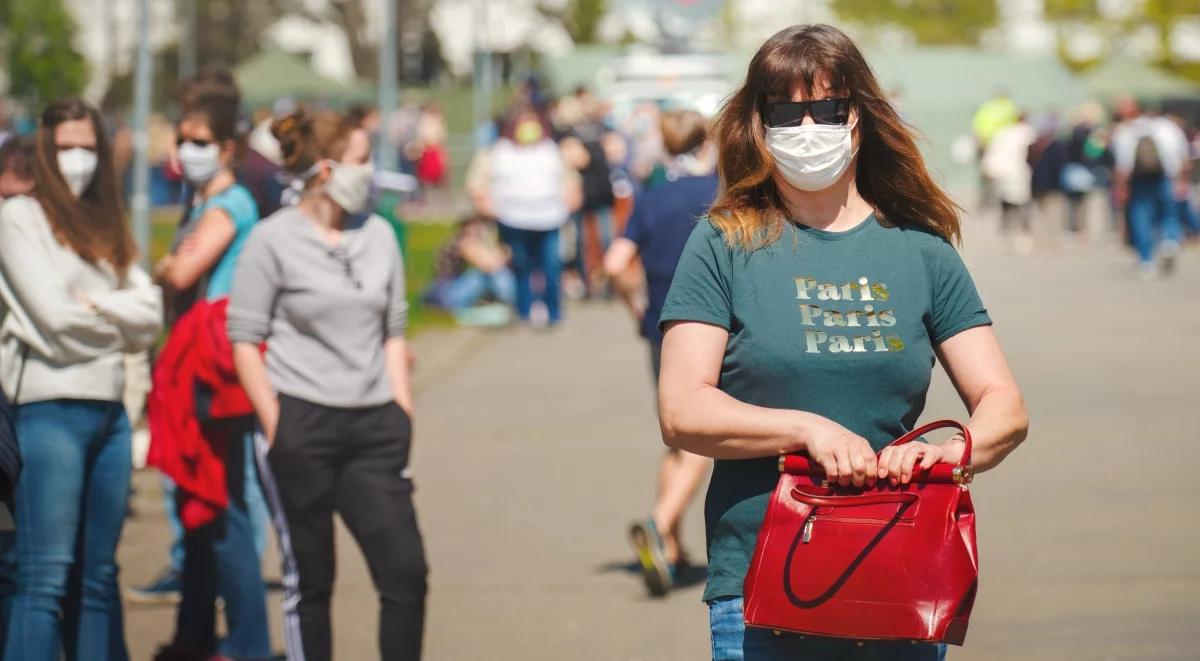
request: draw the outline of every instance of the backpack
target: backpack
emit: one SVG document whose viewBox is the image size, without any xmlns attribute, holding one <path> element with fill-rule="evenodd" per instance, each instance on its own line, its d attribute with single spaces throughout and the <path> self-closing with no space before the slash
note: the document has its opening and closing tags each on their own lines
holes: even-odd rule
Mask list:
<svg viewBox="0 0 1200 661">
<path fill-rule="evenodd" d="M 1162 163 L 1156 143 L 1150 136 L 1141 136 L 1136 143 L 1132 173 L 1133 178 L 1145 179 L 1161 177 L 1164 173 Z"/>
</svg>

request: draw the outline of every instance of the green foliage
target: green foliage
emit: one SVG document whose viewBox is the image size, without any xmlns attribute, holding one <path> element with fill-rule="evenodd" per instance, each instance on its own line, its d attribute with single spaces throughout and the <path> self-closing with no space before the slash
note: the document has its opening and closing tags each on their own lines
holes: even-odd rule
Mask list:
<svg viewBox="0 0 1200 661">
<path fill-rule="evenodd" d="M 1097 18 L 1099 14 L 1097 0 L 1044 0 L 1044 7 L 1045 17 L 1050 21 L 1071 19 L 1078 20 L 1088 20 Z"/>
<path fill-rule="evenodd" d="M 595 43 L 597 36 L 597 30 L 600 22 L 607 10 L 607 0 L 572 0 L 567 10 L 565 25 L 576 44 Z"/>
<path fill-rule="evenodd" d="M 910 30 L 918 42 L 924 44 L 976 44 L 981 34 L 998 22 L 995 0 L 833 0 L 832 7 L 842 20 L 869 25 L 893 25 Z"/>
<path fill-rule="evenodd" d="M 87 80 L 86 60 L 74 48 L 76 24 L 61 0 L 0 0 L 0 30 L 9 78 L 10 95 L 29 101 L 36 106 L 64 96 L 80 94 Z"/>
</svg>

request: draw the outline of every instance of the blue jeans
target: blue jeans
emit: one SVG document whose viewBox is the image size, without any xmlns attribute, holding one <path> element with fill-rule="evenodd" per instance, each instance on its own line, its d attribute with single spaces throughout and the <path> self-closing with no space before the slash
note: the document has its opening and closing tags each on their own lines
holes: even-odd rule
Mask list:
<svg viewBox="0 0 1200 661">
<path fill-rule="evenodd" d="M 246 481 L 244 495 L 253 531 L 253 541 L 256 552 L 260 559 L 265 551 L 270 520 L 270 514 L 257 478 L 252 441 L 248 434 L 245 452 L 247 459 L 245 470 Z M 166 516 L 171 533 L 172 542 L 169 551 L 170 568 L 179 573 L 183 571 L 184 555 L 184 530 L 178 515 L 175 492 L 177 487 L 170 477 L 162 474 L 162 484 Z"/>
<path fill-rule="evenodd" d="M 1146 181 L 1131 181 L 1127 215 L 1131 239 L 1141 262 L 1146 265 L 1153 261 L 1156 247 L 1162 242 L 1171 241 L 1177 244 L 1181 238 L 1181 221 L 1177 202 L 1174 198 L 1171 181 L 1166 176 Z"/>
<path fill-rule="evenodd" d="M 916 644 L 906 641 L 866 641 L 861 647 L 853 640 L 784 634 L 777 636 L 770 630 L 744 626 L 743 597 L 724 597 L 708 602 L 709 610 L 713 661 L 943 661 L 946 650 L 946 645 Z"/>
<path fill-rule="evenodd" d="M 254 548 L 255 532 L 248 506 L 249 494 L 256 493 L 262 498 L 256 471 L 253 461 L 252 436 L 249 432 L 235 436 L 228 445 L 226 460 L 226 478 L 230 504 L 216 519 L 184 535 L 183 596 L 178 613 L 175 643 L 184 649 L 209 655 L 217 651 L 215 600 L 219 594 L 224 600 L 228 635 L 219 646 L 220 654 L 237 660 L 265 659 L 271 656 L 264 581 L 262 577 L 259 557 Z"/>
<path fill-rule="evenodd" d="M 486 295 L 491 295 L 501 302 L 512 305 L 516 298 L 516 281 L 512 272 L 506 268 L 494 273 L 486 273 L 470 267 L 456 278 L 443 280 L 435 284 L 430 296 L 434 303 L 446 309 L 456 311 L 471 307 Z"/>
<path fill-rule="evenodd" d="M 122 403 L 78 400 L 55 400 L 18 405 L 15 420 L 24 468 L 15 496 L 17 583 L 5 648 L 5 658 L 27 661 L 57 661 L 64 647 L 69 659 L 127 659 L 117 582 L 115 554 L 124 519 L 131 472 L 131 430 Z"/>
<path fill-rule="evenodd" d="M 551 323 L 561 320 L 561 300 L 560 287 L 562 264 L 559 248 L 559 229 L 543 231 L 512 228 L 500 222 L 499 227 L 502 239 L 509 247 L 512 253 L 512 267 L 516 280 L 516 307 L 518 315 L 522 320 L 528 320 L 534 297 L 531 277 L 535 271 L 540 271 L 545 281 L 541 297 L 547 307 Z"/>
</svg>

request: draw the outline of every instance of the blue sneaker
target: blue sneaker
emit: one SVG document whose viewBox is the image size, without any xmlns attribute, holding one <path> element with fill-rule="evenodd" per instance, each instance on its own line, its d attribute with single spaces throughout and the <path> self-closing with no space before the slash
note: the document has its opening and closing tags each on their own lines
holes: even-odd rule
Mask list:
<svg viewBox="0 0 1200 661">
<path fill-rule="evenodd" d="M 126 590 L 126 598 L 130 603 L 149 605 L 176 604 L 181 600 L 182 580 L 181 572 L 173 568 L 166 568 L 152 583 L 139 587 L 131 587 Z"/>
<path fill-rule="evenodd" d="M 643 579 L 651 595 L 657 597 L 662 597 L 669 593 L 673 586 L 672 569 L 665 559 L 663 543 L 652 518 L 645 521 L 634 523 L 629 530 L 629 538 L 637 556 Z"/>
</svg>

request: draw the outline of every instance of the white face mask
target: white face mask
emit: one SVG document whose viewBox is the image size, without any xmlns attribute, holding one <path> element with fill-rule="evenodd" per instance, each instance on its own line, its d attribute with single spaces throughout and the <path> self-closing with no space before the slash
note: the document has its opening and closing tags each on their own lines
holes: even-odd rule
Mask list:
<svg viewBox="0 0 1200 661">
<path fill-rule="evenodd" d="M 200 146 L 192 142 L 184 142 L 178 147 L 177 154 L 183 174 L 188 183 L 194 186 L 203 185 L 212 179 L 220 170 L 220 149 L 216 143 L 212 142 L 204 146 Z"/>
<path fill-rule="evenodd" d="M 57 151 L 57 157 L 58 167 L 72 194 L 78 198 L 88 187 L 94 176 L 98 160 L 97 156 L 93 151 L 80 147 Z"/>
<path fill-rule="evenodd" d="M 329 179 L 324 185 L 323 190 L 334 202 L 350 215 L 355 215 L 367 210 L 370 198 L 371 188 L 373 180 L 373 166 L 369 163 L 354 165 L 329 161 L 331 172 Z"/>
<path fill-rule="evenodd" d="M 855 124 L 839 125 L 827 125 L 810 124 L 798 126 L 766 128 L 767 146 L 775 160 L 778 170 L 790 184 L 803 191 L 820 191 L 832 186 L 846 171 L 853 159 L 852 142 L 852 130 Z"/>
</svg>

